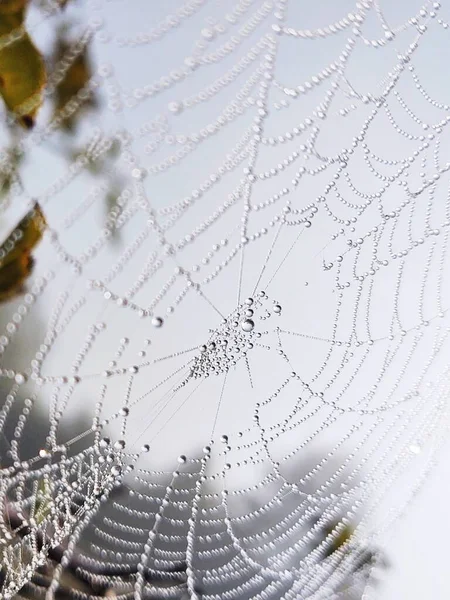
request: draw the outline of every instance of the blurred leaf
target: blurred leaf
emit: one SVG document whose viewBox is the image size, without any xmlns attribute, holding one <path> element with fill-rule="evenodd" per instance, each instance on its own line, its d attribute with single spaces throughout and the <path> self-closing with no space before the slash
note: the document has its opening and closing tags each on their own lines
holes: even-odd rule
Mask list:
<svg viewBox="0 0 450 600">
<path fill-rule="evenodd" d="M 41 239 L 46 226 L 45 218 L 38 203 L 35 203 L 34 207 L 23 218 L 14 230 L 0 248 L 1 253 L 0 258 L 0 269 L 12 262 L 22 255 L 24 251 L 31 251 Z"/>
<path fill-rule="evenodd" d="M 88 46 L 85 46 L 83 50 L 70 65 L 63 78 L 56 87 L 55 94 L 55 112 L 61 111 L 70 100 L 81 90 L 86 86 L 92 75 L 92 71 L 88 53 Z M 69 53 L 71 46 L 66 40 L 59 39 L 56 45 L 54 53 L 54 64 L 58 63 Z M 75 129 L 77 117 L 80 113 L 80 110 L 63 120 L 62 126 L 66 131 L 71 132 Z M 82 105 L 84 109 L 97 107 L 97 101 L 95 97 L 91 95 Z"/>
<path fill-rule="evenodd" d="M 24 253 L 24 254 L 11 263 L 8 264 L 0 269 L 0 303 L 11 298 L 20 293 L 24 281 L 28 278 L 32 271 L 34 261 L 29 253 Z"/>
<path fill-rule="evenodd" d="M 17 227 L 0 247 L 0 302 L 8 299 L 20 293 L 24 283 L 32 271 L 34 261 L 30 253 L 40 240 L 46 226 L 46 222 L 43 214 L 37 202 L 35 206 L 22 220 Z"/>
<path fill-rule="evenodd" d="M 349 525 L 345 525 L 343 529 L 339 533 L 335 533 L 331 545 L 327 549 L 325 557 L 329 557 L 350 539 L 353 533 L 353 529 Z M 339 524 L 337 522 L 335 525 L 325 529 L 325 533 L 328 535 L 333 533 Z"/>
<path fill-rule="evenodd" d="M 111 168 L 114 161 L 120 154 L 120 143 L 116 140 L 114 140 L 108 150 L 101 153 L 97 153 L 98 147 L 96 146 L 90 149 L 84 148 L 70 152 L 70 157 L 71 161 L 76 161 L 77 158 L 84 157 L 88 159 L 88 162 L 85 168 L 93 175 L 98 175 L 102 174 L 107 175 Z M 93 154 L 96 154 L 96 158 L 93 160 Z"/>
<path fill-rule="evenodd" d="M 17 27 L 22 24 L 23 16 L 18 18 L 18 13 L 25 10 L 28 0 L 1 0 L 0 5 L 0 13 L 2 16 L 2 24 L 7 21 L 10 17 L 13 22 L 17 23 L 14 27 Z M 2 25 L 0 25 L 0 30 L 3 35 Z M 18 24 L 17 19 L 19 19 Z"/>
<path fill-rule="evenodd" d="M 4 150 L 2 155 L 0 158 L 0 197 L 6 195 L 10 190 L 11 186 L 17 178 L 18 169 L 23 158 L 23 154 L 16 145 L 12 145 L 11 147 Z"/>
<path fill-rule="evenodd" d="M 45 64 L 42 56 L 35 46 L 27 32 L 23 30 L 27 0 L 0 0 L 0 93 L 7 108 L 14 113 L 20 123 L 27 128 L 31 128 L 34 124 L 36 114 L 42 103 L 43 97 L 42 93 L 46 80 Z M 11 36 L 15 33 L 19 34 L 14 40 Z"/>
<path fill-rule="evenodd" d="M 106 220 L 106 224 L 109 225 L 110 218 L 114 224 L 117 218 L 121 211 L 121 207 L 119 206 L 118 201 L 122 191 L 119 187 L 112 184 L 105 197 Z M 112 242 L 117 242 L 120 238 L 120 230 L 114 226 L 110 228 L 111 235 L 110 240 Z"/>
</svg>

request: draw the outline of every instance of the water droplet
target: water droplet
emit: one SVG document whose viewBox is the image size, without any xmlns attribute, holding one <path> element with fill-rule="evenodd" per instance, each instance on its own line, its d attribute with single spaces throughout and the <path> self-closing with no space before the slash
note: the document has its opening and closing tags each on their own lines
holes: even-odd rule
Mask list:
<svg viewBox="0 0 450 600">
<path fill-rule="evenodd" d="M 181 102 L 173 101 L 168 104 L 168 110 L 173 114 L 178 114 L 182 111 L 183 107 L 183 105 Z"/>
<path fill-rule="evenodd" d="M 250 319 L 246 319 L 241 324 L 242 331 L 249 332 L 253 330 L 255 325 L 254 321 Z"/>
<path fill-rule="evenodd" d="M 145 169 L 141 168 L 134 168 L 132 171 L 132 177 L 140 181 L 141 181 L 146 177 L 147 173 L 147 172 Z"/>
</svg>

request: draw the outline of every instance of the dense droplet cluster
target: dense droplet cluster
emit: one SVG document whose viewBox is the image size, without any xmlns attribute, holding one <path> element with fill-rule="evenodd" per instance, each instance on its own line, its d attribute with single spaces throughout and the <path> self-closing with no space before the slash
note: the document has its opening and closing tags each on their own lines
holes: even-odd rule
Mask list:
<svg viewBox="0 0 450 600">
<path fill-rule="evenodd" d="M 262 335 L 258 329 L 257 322 L 271 314 L 264 308 L 268 298 L 264 292 L 255 299 L 249 298 L 239 307 L 223 320 L 218 329 L 213 332 L 207 343 L 201 346 L 199 354 L 194 358 L 190 371 L 190 375 L 193 379 L 226 373 L 240 361 L 246 358 L 248 352 L 252 350 Z M 281 306 L 275 303 L 272 309 L 275 314 L 281 313 Z"/>
</svg>

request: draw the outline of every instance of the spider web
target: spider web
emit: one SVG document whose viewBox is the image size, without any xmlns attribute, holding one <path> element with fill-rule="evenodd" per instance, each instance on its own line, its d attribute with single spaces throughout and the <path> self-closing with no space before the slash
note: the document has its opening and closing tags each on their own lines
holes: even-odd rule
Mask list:
<svg viewBox="0 0 450 600">
<path fill-rule="evenodd" d="M 377 564 L 376 554 L 367 561 L 368 548 L 376 548 L 425 481 L 448 430 L 449 274 L 448 242 L 450 223 L 448 136 L 450 106 L 446 105 L 442 58 L 448 45 L 445 8 L 436 3 L 329 2 L 316 9 L 302 2 L 243 0 L 234 3 L 193 0 L 152 4 L 134 2 L 88 2 L 89 24 L 81 39 L 94 41 L 99 67 L 86 88 L 65 110 L 74 112 L 94 90 L 103 96 L 104 110 L 79 133 L 89 151 L 68 165 L 45 146 L 57 133 L 57 122 L 43 123 L 21 143 L 33 156 L 21 189 L 14 188 L 14 203 L 26 208 L 37 199 L 49 221 L 28 293 L 9 307 L 1 342 L 5 402 L 1 414 L 3 441 L 1 480 L 4 597 L 44 587 L 49 600 L 65 589 L 64 572 L 75 568 L 96 590 L 112 589 L 119 598 L 186 597 L 213 600 L 239 598 L 343 598 L 369 586 Z M 115 147 L 120 148 L 110 173 L 126 181 L 117 203 L 104 218 L 103 187 L 86 168 Z M 46 433 L 34 432 L 33 417 L 46 415 Z M 58 564 L 50 574 L 35 575 L 50 557 Z M 93 591 L 73 592 L 78 597 L 95 597 Z M 40 450 L 29 452 L 30 437 Z M 86 411 L 90 422 L 76 421 Z"/>
</svg>

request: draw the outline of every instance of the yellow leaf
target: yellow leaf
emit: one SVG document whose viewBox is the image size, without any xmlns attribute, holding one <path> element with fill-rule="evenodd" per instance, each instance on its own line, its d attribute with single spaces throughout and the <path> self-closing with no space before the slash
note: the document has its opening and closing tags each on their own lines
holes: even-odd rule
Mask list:
<svg viewBox="0 0 450 600">
<path fill-rule="evenodd" d="M 24 283 L 32 271 L 34 261 L 30 253 L 40 240 L 46 225 L 44 216 L 37 202 L 35 208 L 26 215 L 0 248 L 0 302 L 4 301 L 15 296 L 21 292 Z"/>
<path fill-rule="evenodd" d="M 43 101 L 42 93 L 46 80 L 45 64 L 42 56 L 34 44 L 27 32 L 23 30 L 27 0 L 0 0 L 0 93 L 7 108 L 15 114 L 21 124 L 27 128 L 31 128 L 34 124 L 36 114 Z M 16 39 L 10 37 L 17 32 Z"/>
</svg>

